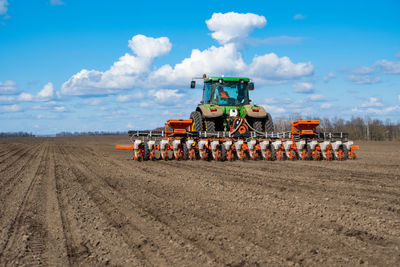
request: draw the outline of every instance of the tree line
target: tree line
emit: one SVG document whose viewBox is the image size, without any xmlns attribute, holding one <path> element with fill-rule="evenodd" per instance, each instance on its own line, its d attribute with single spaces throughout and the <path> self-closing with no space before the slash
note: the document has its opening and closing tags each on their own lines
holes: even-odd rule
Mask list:
<svg viewBox="0 0 400 267">
<path fill-rule="evenodd" d="M 34 137 L 36 136 L 31 133 L 23 132 L 0 132 L 0 138 L 11 137 Z"/>
<path fill-rule="evenodd" d="M 126 135 L 127 133 L 128 132 L 118 131 L 113 132 L 105 131 L 101 131 L 77 132 L 72 132 L 64 131 L 59 133 L 58 134 L 57 132 L 56 137 L 69 136 L 94 136 L 113 135 Z"/>
<path fill-rule="evenodd" d="M 275 131 L 279 132 L 286 131 L 290 131 L 291 127 L 291 123 L 295 120 L 303 119 L 310 120 L 319 120 L 321 125 L 317 128 L 319 132 L 345 132 L 349 134 L 349 138 L 353 140 L 380 141 L 400 141 L 400 122 L 393 122 L 388 119 L 384 121 L 377 119 L 373 119 L 369 117 L 361 118 L 363 117 L 353 117 L 349 120 L 345 120 L 340 118 L 330 118 L 307 117 L 305 118 L 297 114 L 287 117 L 281 117 L 274 119 Z"/>
</svg>

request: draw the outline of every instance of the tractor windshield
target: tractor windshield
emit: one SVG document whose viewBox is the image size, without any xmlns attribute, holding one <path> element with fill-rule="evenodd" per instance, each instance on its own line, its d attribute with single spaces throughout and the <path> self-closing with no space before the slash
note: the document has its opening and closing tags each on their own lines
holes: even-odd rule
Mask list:
<svg viewBox="0 0 400 267">
<path fill-rule="evenodd" d="M 237 106 L 249 104 L 249 100 L 247 87 L 248 83 L 232 82 L 225 82 L 223 83 L 213 83 L 211 87 L 211 99 L 210 103 L 212 104 L 225 106 L 229 105 L 230 106 Z"/>
</svg>

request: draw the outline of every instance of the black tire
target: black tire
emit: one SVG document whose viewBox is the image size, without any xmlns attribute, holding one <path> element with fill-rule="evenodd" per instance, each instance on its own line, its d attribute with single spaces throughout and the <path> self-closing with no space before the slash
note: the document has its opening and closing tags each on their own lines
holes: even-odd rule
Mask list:
<svg viewBox="0 0 400 267">
<path fill-rule="evenodd" d="M 147 143 L 145 143 L 143 144 L 144 150 L 144 155 L 143 160 L 145 161 L 149 160 L 150 151 Z"/>
<path fill-rule="evenodd" d="M 182 160 L 187 160 L 189 159 L 188 154 L 188 149 L 186 144 L 185 141 L 182 145 L 183 155 Z"/>
<path fill-rule="evenodd" d="M 194 130 L 197 132 L 204 131 L 203 122 L 202 114 L 198 111 L 195 111 L 191 113 L 190 118 L 191 119 L 193 120 L 194 126 Z"/>
<path fill-rule="evenodd" d="M 226 152 L 227 152 L 224 144 L 221 144 L 221 154 L 220 161 L 226 161 Z"/>
<path fill-rule="evenodd" d="M 312 158 L 312 150 L 310 145 L 308 143 L 307 146 L 307 160 L 311 160 Z"/>
<path fill-rule="evenodd" d="M 206 129 L 207 132 L 214 133 L 216 132 L 215 125 L 215 121 L 210 119 L 206 119 L 205 121 Z"/>
<path fill-rule="evenodd" d="M 348 158 L 348 150 L 346 146 L 344 145 L 341 146 L 344 153 L 344 160 L 347 160 Z"/>
<path fill-rule="evenodd" d="M 265 132 L 274 132 L 274 126 L 272 118 L 270 114 L 268 113 L 267 112 L 267 116 L 265 120 L 265 129 L 264 127 Z"/>
<path fill-rule="evenodd" d="M 274 147 L 271 145 L 270 144 L 269 148 L 271 152 L 271 161 L 275 161 L 276 160 L 276 156 L 275 152 L 276 152 Z"/>
<path fill-rule="evenodd" d="M 261 120 L 254 120 L 252 126 L 255 130 L 259 132 L 263 132 L 263 121 Z"/>
</svg>

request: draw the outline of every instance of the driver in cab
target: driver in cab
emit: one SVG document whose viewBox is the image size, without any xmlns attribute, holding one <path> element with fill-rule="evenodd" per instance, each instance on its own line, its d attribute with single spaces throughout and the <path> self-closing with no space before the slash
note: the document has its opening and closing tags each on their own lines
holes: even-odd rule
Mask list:
<svg viewBox="0 0 400 267">
<path fill-rule="evenodd" d="M 218 91 L 217 98 L 218 104 L 226 104 L 228 100 L 229 96 L 229 94 L 224 90 L 223 86 L 218 86 L 217 91 Z"/>
</svg>

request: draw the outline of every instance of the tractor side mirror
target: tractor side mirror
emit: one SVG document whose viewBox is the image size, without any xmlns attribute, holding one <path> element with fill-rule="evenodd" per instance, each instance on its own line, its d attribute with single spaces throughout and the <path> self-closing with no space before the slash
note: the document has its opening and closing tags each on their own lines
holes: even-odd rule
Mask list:
<svg viewBox="0 0 400 267">
<path fill-rule="evenodd" d="M 195 81 L 191 81 L 190 88 L 193 89 L 196 87 L 196 82 Z"/>
<path fill-rule="evenodd" d="M 254 83 L 252 82 L 251 81 L 248 85 L 248 90 L 254 90 Z"/>
</svg>

